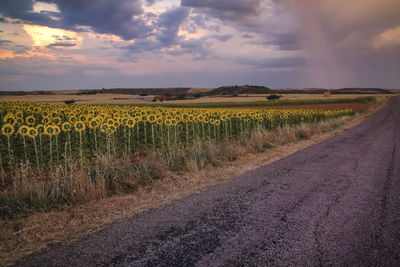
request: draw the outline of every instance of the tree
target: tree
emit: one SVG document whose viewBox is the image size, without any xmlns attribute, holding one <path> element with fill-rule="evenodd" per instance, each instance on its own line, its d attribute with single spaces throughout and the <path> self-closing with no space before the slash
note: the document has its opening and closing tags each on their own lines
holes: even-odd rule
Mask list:
<svg viewBox="0 0 400 267">
<path fill-rule="evenodd" d="M 277 100 L 281 98 L 281 95 L 273 94 L 270 95 L 266 97 L 269 101 L 272 101 Z"/>
</svg>

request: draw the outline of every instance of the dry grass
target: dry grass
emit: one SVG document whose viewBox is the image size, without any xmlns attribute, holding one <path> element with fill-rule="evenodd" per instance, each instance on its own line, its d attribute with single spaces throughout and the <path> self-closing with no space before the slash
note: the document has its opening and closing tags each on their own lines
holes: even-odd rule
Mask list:
<svg viewBox="0 0 400 267">
<path fill-rule="evenodd" d="M 48 95 L 35 95 L 13 96 L 0 96 L 0 101 L 14 101 L 35 102 L 59 104 L 65 101 L 73 99 L 75 100 L 77 104 L 127 104 L 150 103 L 153 98 L 152 96 L 145 97 L 141 97 L 137 95 L 121 94 L 110 94 L 106 93 L 102 94 L 74 95 L 69 95 L 58 93 L 60 94 Z M 168 101 L 165 103 L 198 103 L 221 102 L 243 102 L 262 101 L 266 101 L 266 94 L 264 95 L 248 94 L 250 95 L 239 95 L 238 97 L 224 96 L 207 96 L 196 99 L 184 100 L 174 100 Z M 323 94 L 282 94 L 281 100 L 318 99 L 326 99 Z M 334 94 L 328 98 L 354 98 L 366 96 L 372 96 L 370 95 L 352 94 L 340 95 Z M 383 97 L 386 95 L 372 95 L 378 97 Z M 197 92 L 195 87 L 193 90 Z"/>
<path fill-rule="evenodd" d="M 148 209 L 163 206 L 213 185 L 229 181 L 234 177 L 244 172 L 273 162 L 316 143 L 320 142 L 361 122 L 369 115 L 382 106 L 384 99 L 380 99 L 378 103 L 367 112 L 350 118 L 344 118 L 329 122 L 320 123 L 316 125 L 303 125 L 292 128 L 284 128 L 275 132 L 267 132 L 261 131 L 249 138 L 243 140 L 238 144 L 225 146 L 225 159 L 218 159 L 219 163 L 214 166 L 210 164 L 202 166 L 202 162 L 193 160 L 188 162 L 183 171 L 175 172 L 169 171 L 163 180 L 154 180 L 146 185 L 138 187 L 134 194 L 119 195 L 68 208 L 67 210 L 36 213 L 26 218 L 0 222 L 0 265 L 10 264 L 24 255 L 35 252 L 43 248 L 56 244 L 74 241 L 107 226 L 111 222 L 125 218 Z M 221 147 L 215 145 L 209 148 L 217 157 Z M 274 145 L 271 149 L 264 150 L 271 145 Z"/>
</svg>

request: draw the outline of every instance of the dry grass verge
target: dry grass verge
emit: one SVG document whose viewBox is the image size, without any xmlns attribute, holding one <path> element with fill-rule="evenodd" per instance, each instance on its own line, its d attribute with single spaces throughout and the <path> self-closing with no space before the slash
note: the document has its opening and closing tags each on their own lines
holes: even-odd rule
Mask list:
<svg viewBox="0 0 400 267">
<path fill-rule="evenodd" d="M 152 179 L 140 186 L 131 189 L 136 191 L 132 194 L 121 194 L 80 205 L 68 206 L 63 210 L 34 213 L 28 217 L 0 222 L 0 265 L 10 264 L 24 255 L 35 252 L 46 247 L 79 239 L 106 226 L 111 222 L 125 218 L 148 209 L 162 206 L 194 193 L 199 192 L 210 186 L 229 181 L 234 177 L 244 172 L 273 162 L 316 143 L 320 142 L 361 122 L 370 114 L 376 111 L 384 103 L 383 98 L 367 112 L 351 117 L 315 124 L 305 124 L 291 128 L 287 127 L 273 132 L 260 131 L 249 137 L 226 144 L 209 144 L 205 146 L 200 144 L 196 152 L 188 155 L 181 151 L 164 158 L 164 163 L 158 154 L 146 158 L 148 168 L 154 164 L 156 169 L 162 165 L 167 164 L 170 171 L 165 172 L 163 179 Z M 122 175 L 121 180 L 130 170 L 123 169 L 126 159 L 116 165 L 101 169 L 113 170 Z M 108 158 L 100 158 L 98 164 L 109 164 Z M 101 188 L 104 184 L 100 184 L 95 191 L 103 192 Z M 206 157 L 200 156 L 205 152 L 210 154 Z M 139 160 L 142 155 L 137 155 Z M 182 162 L 184 156 L 186 161 Z"/>
</svg>

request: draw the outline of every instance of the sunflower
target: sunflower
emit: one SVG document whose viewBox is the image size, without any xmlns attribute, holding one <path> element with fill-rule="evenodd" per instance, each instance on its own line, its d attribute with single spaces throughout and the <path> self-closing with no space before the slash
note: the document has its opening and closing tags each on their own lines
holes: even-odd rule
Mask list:
<svg viewBox="0 0 400 267">
<path fill-rule="evenodd" d="M 17 122 L 16 118 L 12 113 L 8 113 L 5 117 L 4 115 L 3 121 L 4 123 L 13 125 L 14 127 Z"/>
<path fill-rule="evenodd" d="M 82 122 L 79 121 L 74 124 L 74 128 L 76 132 L 81 132 L 85 130 L 86 129 L 86 125 Z"/>
<path fill-rule="evenodd" d="M 49 125 L 45 126 L 45 128 L 44 134 L 45 134 L 49 136 L 51 136 L 55 134 L 55 131 L 53 127 L 54 126 Z"/>
<path fill-rule="evenodd" d="M 49 125 L 51 122 L 51 118 L 46 116 L 45 115 L 42 119 L 42 123 L 45 125 Z"/>
<path fill-rule="evenodd" d="M 1 129 L 1 133 L 6 136 L 8 137 L 12 135 L 15 131 L 14 126 L 12 124 L 6 123 L 8 124 L 4 124 Z"/>
<path fill-rule="evenodd" d="M 65 132 L 70 132 L 72 129 L 72 127 L 70 123 L 69 122 L 65 122 L 61 125 L 61 129 Z"/>
<path fill-rule="evenodd" d="M 135 125 L 135 123 L 134 119 L 130 118 L 126 120 L 126 124 L 129 128 L 133 128 Z"/>
<path fill-rule="evenodd" d="M 152 114 L 150 115 L 149 115 L 147 119 L 148 119 L 148 122 L 153 123 L 156 121 L 156 116 Z"/>
<path fill-rule="evenodd" d="M 99 121 L 96 119 L 92 119 L 89 123 L 88 125 L 90 127 L 88 128 L 95 129 L 99 127 Z"/>
<path fill-rule="evenodd" d="M 35 124 L 36 120 L 36 119 L 35 117 L 31 115 L 31 116 L 26 117 L 26 120 L 25 118 L 27 125 L 32 126 Z"/>
<path fill-rule="evenodd" d="M 18 131 L 18 132 L 22 137 L 23 135 L 23 137 L 28 135 L 29 127 L 26 125 L 24 125 L 20 127 Z"/>
<path fill-rule="evenodd" d="M 87 120 L 87 116 L 83 115 L 79 116 L 78 120 L 82 122 L 85 122 Z"/>
<path fill-rule="evenodd" d="M 15 117 L 18 118 L 23 118 L 23 112 L 22 111 L 18 111 L 15 113 Z"/>
<path fill-rule="evenodd" d="M 59 135 L 61 131 L 59 126 L 55 125 L 52 126 L 54 130 L 54 135 Z"/>
<path fill-rule="evenodd" d="M 114 125 L 115 121 L 114 120 L 110 118 L 110 119 L 107 120 L 107 124 L 110 125 Z"/>
<path fill-rule="evenodd" d="M 163 118 L 159 117 L 161 118 L 157 118 L 156 122 L 158 125 L 162 125 L 164 121 Z"/>
<path fill-rule="evenodd" d="M 72 114 L 74 115 L 70 116 L 69 121 L 71 124 L 75 124 L 77 121 L 77 117 L 76 119 L 75 114 Z"/>
<path fill-rule="evenodd" d="M 36 128 L 32 127 L 30 127 L 28 131 L 28 137 L 33 139 L 34 138 L 37 136 L 38 136 L 38 130 Z"/>
<path fill-rule="evenodd" d="M 38 129 L 38 134 L 40 135 L 45 134 L 45 129 L 46 127 L 42 124 L 40 124 L 36 126 L 37 131 Z"/>
</svg>

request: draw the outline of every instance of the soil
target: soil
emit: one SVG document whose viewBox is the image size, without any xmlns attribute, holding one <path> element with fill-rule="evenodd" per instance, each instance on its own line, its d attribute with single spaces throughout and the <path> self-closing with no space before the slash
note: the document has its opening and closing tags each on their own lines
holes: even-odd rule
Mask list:
<svg viewBox="0 0 400 267">
<path fill-rule="evenodd" d="M 39 253 L 25 257 L 16 266 L 189 266 L 254 265 L 258 266 L 273 265 L 308 266 L 312 265 L 367 266 L 400 266 L 400 152 L 400 97 L 392 97 L 386 107 L 359 125 L 322 143 L 310 147 L 269 165 L 244 173 L 230 182 L 212 187 L 200 193 L 192 195 L 165 207 L 149 210 L 117 223 L 79 242 L 47 249 Z"/>
</svg>

